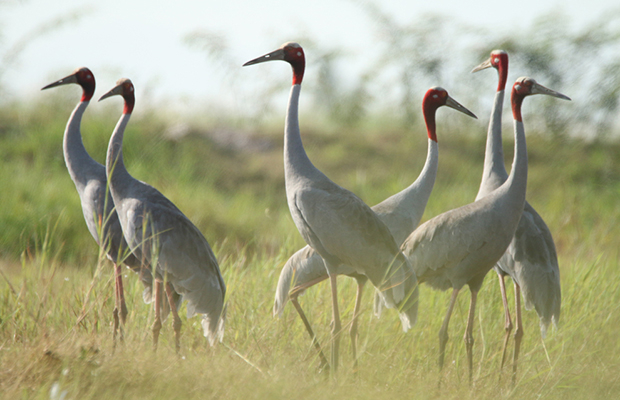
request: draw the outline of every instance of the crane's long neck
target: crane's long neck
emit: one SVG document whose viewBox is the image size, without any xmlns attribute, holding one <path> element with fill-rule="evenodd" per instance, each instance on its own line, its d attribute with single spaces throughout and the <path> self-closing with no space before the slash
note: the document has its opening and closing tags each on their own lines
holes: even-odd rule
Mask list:
<svg viewBox="0 0 620 400">
<path fill-rule="evenodd" d="M 83 143 L 80 129 L 82 117 L 90 102 L 88 101 L 80 101 L 72 113 L 68 121 L 63 138 L 63 151 L 65 162 L 71 177 L 76 185 L 82 187 L 86 185 L 88 179 L 91 178 L 97 166 L 101 167 L 101 164 L 97 163 L 88 153 L 85 148 Z"/>
<path fill-rule="evenodd" d="M 427 156 L 425 164 L 419 176 L 410 186 L 373 207 L 373 210 L 381 217 L 383 221 L 388 227 L 397 244 L 401 244 L 411 233 L 418 225 L 422 217 L 434 185 L 437 172 L 438 160 L 438 146 L 436 141 L 429 139 Z"/>
<path fill-rule="evenodd" d="M 518 119 L 514 119 L 515 150 L 512 169 L 505 184 L 509 193 L 506 202 L 511 204 L 519 210 L 518 215 L 521 215 L 525 202 L 527 184 L 528 168 L 528 159 L 526 142 L 523 122 Z"/>
<path fill-rule="evenodd" d="M 294 84 L 291 89 L 288 105 L 285 123 L 284 148 L 284 156 L 285 176 L 287 183 L 301 177 L 308 177 L 319 172 L 310 161 L 303 146 L 300 134 L 298 115 L 298 108 L 301 84 Z"/>
<path fill-rule="evenodd" d="M 418 201 L 417 205 L 423 213 L 427 202 L 433 189 L 437 173 L 438 165 L 438 144 L 436 140 L 428 139 L 427 157 L 423 169 L 417 179 L 412 185 L 416 185 L 417 190 L 420 194 L 417 200 Z M 419 223 L 419 219 L 416 224 Z"/>
<path fill-rule="evenodd" d="M 505 90 L 501 89 L 496 93 L 488 129 L 485 154 L 484 165 L 481 183 L 476 199 L 479 199 L 498 187 L 507 179 L 508 175 L 505 167 L 502 143 L 502 112 Z"/>
<path fill-rule="evenodd" d="M 124 164 L 122 149 L 124 132 L 131 116 L 131 113 L 123 113 L 116 126 L 112 134 L 108 147 L 106 161 L 106 171 L 113 196 L 116 197 L 118 193 L 127 188 L 127 183 L 133 179 L 128 172 Z"/>
</svg>

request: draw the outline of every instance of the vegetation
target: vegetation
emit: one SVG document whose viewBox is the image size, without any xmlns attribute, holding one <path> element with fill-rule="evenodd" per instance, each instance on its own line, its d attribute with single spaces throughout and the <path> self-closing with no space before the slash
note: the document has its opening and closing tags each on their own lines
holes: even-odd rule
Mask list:
<svg viewBox="0 0 620 400">
<path fill-rule="evenodd" d="M 510 365 L 499 371 L 504 331 L 503 310 L 495 274 L 490 273 L 479 295 L 474 347 L 474 386 L 468 387 L 463 340 L 469 297 L 461 295 L 452 318 L 444 371 L 437 372 L 438 333 L 450 296 L 421 286 L 419 323 L 405 335 L 393 310 L 387 310 L 379 321 L 371 313 L 372 290 L 365 291 L 360 327 L 358 370 L 353 372 L 347 337 L 343 338 L 341 371 L 336 383 L 318 369 L 318 358 L 295 311 L 289 306 L 281 319 L 271 317 L 273 295 L 281 267 L 292 253 L 305 244 L 292 223 L 285 200 L 282 161 L 283 102 L 279 101 L 284 85 L 269 86 L 254 113 L 237 120 L 214 116 L 190 116 L 188 125 L 176 125 L 156 107 L 146 111 L 139 105 L 125 135 L 124 157 L 130 173 L 160 189 L 201 229 L 215 250 L 228 288 L 226 334 L 222 344 L 209 348 L 197 318 L 183 320 L 181 356 L 175 354 L 171 320 L 164 324 L 157 354 L 151 350 L 152 309 L 142 301 L 142 286 L 129 270 L 124 278 L 129 311 L 124 343 L 114 346 L 112 339 L 113 280 L 111 266 L 86 230 L 77 194 L 64 165 L 61 142 L 64 126 L 77 97 L 78 88 L 57 91 L 28 105 L 3 101 L 0 110 L 0 399 L 77 399 L 298 398 L 303 399 L 462 398 L 615 398 L 620 391 L 620 286 L 620 206 L 620 173 L 617 111 L 619 90 L 616 14 L 610 14 L 591 27 L 572 34 L 549 29 L 555 15 L 537 20 L 530 32 L 499 39 L 484 32 L 462 29 L 459 41 L 473 37 L 511 52 L 511 71 L 522 71 L 574 98 L 573 104 L 548 103 L 542 98 L 529 99 L 524 113 L 529 155 L 528 200 L 546 220 L 554 236 L 559 256 L 563 296 L 561 326 L 542 341 L 535 311 L 524 312 L 525 331 L 516 386 L 510 384 Z M 308 43 L 318 60 L 319 80 L 307 83 L 302 104 L 312 104 L 301 117 L 303 141 L 312 161 L 331 178 L 372 205 L 403 189 L 417 177 L 425 161 L 427 144 L 418 104 L 426 87 L 440 83 L 464 105 L 477 112 L 481 120 L 471 121 L 456 113 L 438 111 L 439 173 L 423 220 L 474 200 L 480 181 L 492 85 L 480 85 L 479 91 L 466 89 L 456 78 L 488 56 L 490 48 L 464 47 L 461 53 L 446 29 L 433 36 L 445 53 L 431 53 L 429 28 L 442 19 L 427 19 L 414 27 L 399 25 L 368 3 L 360 2 L 372 15 L 382 41 L 387 66 L 381 74 L 374 65 L 348 87 L 338 77 L 338 60 L 345 55 Z M 121 107 L 114 103 L 87 110 L 82 126 L 86 148 L 100 163 Z M 321 343 L 328 349 L 331 301 L 327 284 L 310 289 L 301 299 Z M 217 57 L 224 67 L 230 62 L 223 37 L 195 33 L 189 41 Z M 343 321 L 351 320 L 355 283 L 342 277 L 339 297 Z M 511 123 L 506 112 L 504 151 L 508 165 L 512 157 Z M 577 55 L 601 55 L 593 70 L 592 60 L 581 62 Z M 461 58 L 462 62 L 441 63 L 445 54 Z M 18 52 L 5 50 L 4 68 Z M 376 87 L 401 87 L 397 93 L 377 91 Z M 488 80 L 477 75 L 468 77 L 468 84 Z M 597 99 L 583 95 L 595 87 L 599 90 Z M 383 99 L 372 98 L 371 93 L 385 93 Z M 391 103 L 399 113 L 384 111 Z"/>
<path fill-rule="evenodd" d="M 499 372 L 503 331 L 502 305 L 493 272 L 481 290 L 475 337 L 475 384 L 471 392 L 466 382 L 465 350 L 461 339 L 468 307 L 467 296 L 461 296 L 450 329 L 446 369 L 437 373 L 437 333 L 450 295 L 422 287 L 419 322 L 411 332 L 403 334 L 393 311 L 376 320 L 370 313 L 371 291 L 366 292 L 361 322 L 359 371 L 352 373 L 350 354 L 345 350 L 338 384 L 333 383 L 317 370 L 318 362 L 302 325 L 291 306 L 280 320 L 271 316 L 272 299 L 279 272 L 287 257 L 304 244 L 290 219 L 285 202 L 281 153 L 281 120 L 257 129 L 241 142 L 221 142 L 214 127 L 195 125 L 181 138 L 170 136 L 170 126 L 153 112 L 131 121 L 126 137 L 125 157 L 130 172 L 162 190 L 195 222 L 215 248 L 227 285 L 228 318 L 224 343 L 209 349 L 196 319 L 184 320 L 181 357 L 176 357 L 170 320 L 164 327 L 157 355 L 150 350 L 151 309 L 141 300 L 142 286 L 129 271 L 125 282 L 130 312 L 123 345 L 113 347 L 111 331 L 113 300 L 112 269 L 86 231 L 78 199 L 63 162 L 61 149 L 62 131 L 73 102 L 60 97 L 29 109 L 19 105 L 0 110 L 1 185 L 0 234 L 0 392 L 3 398 L 291 398 L 372 398 L 389 396 L 396 398 L 533 398 L 607 398 L 620 391 L 617 327 L 620 323 L 620 271 L 618 259 L 620 172 L 618 143 L 587 142 L 545 135 L 526 120 L 530 161 L 528 199 L 545 218 L 555 236 L 560 261 L 563 292 L 561 327 L 542 342 L 535 312 L 524 312 L 525 333 L 517 385 L 510 387 L 509 367 Z M 383 129 L 336 129 L 319 126 L 308 116 L 302 116 L 304 139 L 311 157 L 329 176 L 373 204 L 405 187 L 417 177 L 425 159 L 426 143 L 423 127 L 418 124 L 408 131 L 385 124 Z M 439 111 L 440 162 L 438 180 L 424 219 L 474 199 L 481 173 L 486 128 L 484 121 L 456 129 L 464 118 Z M 88 111 L 83 121 L 85 146 L 101 162 L 118 110 Z M 317 285 L 301 299 L 322 343 L 328 344 L 330 312 L 328 285 Z M 349 279 L 341 278 L 341 305 L 345 321 L 351 317 L 355 287 Z M 505 134 L 506 160 L 511 160 L 511 135 Z"/>
</svg>

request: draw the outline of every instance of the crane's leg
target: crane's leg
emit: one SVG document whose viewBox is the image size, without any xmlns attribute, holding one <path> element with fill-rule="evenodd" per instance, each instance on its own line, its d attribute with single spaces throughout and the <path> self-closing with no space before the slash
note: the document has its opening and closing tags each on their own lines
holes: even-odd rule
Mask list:
<svg viewBox="0 0 620 400">
<path fill-rule="evenodd" d="M 153 283 L 154 287 L 153 293 L 154 299 L 153 304 L 154 302 L 155 317 L 152 328 L 153 338 L 153 350 L 156 351 L 157 350 L 158 340 L 159 334 L 162 326 L 161 317 L 162 288 L 163 284 L 160 280 L 154 279 Z"/>
<path fill-rule="evenodd" d="M 505 285 L 504 276 L 498 273 L 503 305 L 505 313 L 505 335 L 502 356 L 501 364 L 500 369 L 503 369 L 505 362 L 506 355 L 508 343 L 512 329 L 513 328 L 508 305 Z"/>
<path fill-rule="evenodd" d="M 310 324 L 305 315 L 305 314 L 298 301 L 298 297 L 295 295 L 290 297 L 290 301 L 294 306 L 303 322 L 312 340 L 312 343 L 316 349 L 318 353 L 320 360 L 320 364 L 319 368 L 323 368 L 329 366 L 329 364 L 315 335 Z"/>
<path fill-rule="evenodd" d="M 515 300 L 516 318 L 515 341 L 514 353 L 513 362 L 513 367 L 512 384 L 514 385 L 516 382 L 517 365 L 519 352 L 520 351 L 521 341 L 524 334 L 522 322 L 521 307 L 521 301 L 520 286 L 514 281 L 515 293 Z"/>
<path fill-rule="evenodd" d="M 173 326 L 175 333 L 175 348 L 177 353 L 181 352 L 180 351 L 180 335 L 182 324 L 182 322 L 178 314 L 177 310 L 177 306 L 174 299 L 174 292 L 169 282 L 165 283 L 165 289 L 170 309 L 173 315 Z"/>
<path fill-rule="evenodd" d="M 356 345 L 358 334 L 358 319 L 360 312 L 361 307 L 361 303 L 365 281 L 358 281 L 357 291 L 353 317 L 349 333 L 350 334 L 351 342 L 352 354 L 354 362 L 354 371 L 356 371 L 358 366 L 357 359 L 356 349 Z"/>
<path fill-rule="evenodd" d="M 122 280 L 122 267 L 120 263 L 116 264 L 115 262 L 115 270 L 116 284 L 119 302 L 119 313 L 121 326 L 124 326 L 128 312 L 126 305 L 124 294 L 124 288 Z M 121 341 L 122 339 L 122 332 L 121 330 Z"/>
<path fill-rule="evenodd" d="M 464 339 L 466 347 L 468 362 L 469 378 L 469 382 L 471 386 L 472 381 L 473 361 L 473 343 L 474 345 L 473 332 L 472 334 L 473 329 L 477 296 L 478 291 L 470 288 L 471 292 L 471 298 L 469 311 L 467 324 Z"/>
<path fill-rule="evenodd" d="M 119 323 L 119 305 L 120 301 L 119 292 L 118 281 L 116 278 L 117 269 L 117 265 L 115 262 L 114 266 L 115 282 L 115 297 L 114 295 L 115 302 L 115 306 L 113 310 L 113 347 L 116 348 L 116 339 L 119 329 L 120 324 Z M 121 336 L 122 338 L 122 331 Z"/>
<path fill-rule="evenodd" d="M 453 289 L 449 306 L 438 336 L 439 336 L 440 347 L 439 362 L 439 370 L 441 371 L 443 367 L 444 360 L 445 354 L 445 349 L 448 339 L 449 339 L 448 330 L 449 323 L 454 307 L 459 291 L 459 289 Z"/>
<path fill-rule="evenodd" d="M 339 314 L 337 298 L 337 274 L 330 273 L 330 277 L 332 296 L 333 320 L 332 332 L 331 355 L 331 364 L 334 375 L 337 373 L 338 365 L 339 345 L 341 326 L 340 316 Z"/>
</svg>

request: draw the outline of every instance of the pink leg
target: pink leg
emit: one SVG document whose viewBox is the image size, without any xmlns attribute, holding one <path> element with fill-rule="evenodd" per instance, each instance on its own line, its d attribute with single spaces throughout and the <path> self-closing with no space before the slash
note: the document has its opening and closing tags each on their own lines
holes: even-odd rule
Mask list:
<svg viewBox="0 0 620 400">
<path fill-rule="evenodd" d="M 445 354 L 445 349 L 448 339 L 449 339 L 448 330 L 449 323 L 459 291 L 458 289 L 453 289 L 449 306 L 441 328 L 439 332 L 440 349 L 439 360 L 439 367 L 440 371 L 443 367 Z"/>
<path fill-rule="evenodd" d="M 466 331 L 464 337 L 467 352 L 468 364 L 469 375 L 469 379 L 470 385 L 472 382 L 473 360 L 473 345 L 474 341 L 473 336 L 473 327 L 475 314 L 475 310 L 477 298 L 477 291 L 471 290 L 471 298 Z"/>
<path fill-rule="evenodd" d="M 501 274 L 498 273 L 502 298 L 503 305 L 505 313 L 505 334 L 503 350 L 502 355 L 502 359 L 500 369 L 503 369 L 505 362 L 506 355 L 508 343 L 512 329 L 513 328 L 508 305 L 505 285 L 504 278 Z"/>
<path fill-rule="evenodd" d="M 180 350 L 180 334 L 182 323 L 177 311 L 177 307 L 175 303 L 174 296 L 174 292 L 170 284 L 171 283 L 166 283 L 165 288 L 168 301 L 171 311 L 173 315 L 173 326 L 175 333 L 175 349 L 178 354 Z"/>
<path fill-rule="evenodd" d="M 320 359 L 320 369 L 330 365 L 329 364 L 315 335 L 305 315 L 305 314 L 298 301 L 297 295 L 290 297 L 290 301 L 294 306 L 303 322 L 312 340 L 312 343 L 316 349 L 319 355 Z"/>
<path fill-rule="evenodd" d="M 339 344 L 341 327 L 341 323 L 339 314 L 337 298 L 337 274 L 331 274 L 330 277 L 332 296 L 333 320 L 332 332 L 331 355 L 331 361 L 332 369 L 335 376 L 338 368 Z"/>
<path fill-rule="evenodd" d="M 522 338 L 524 334 L 522 322 L 521 309 L 521 301 L 520 288 L 518 284 L 514 281 L 515 293 L 516 322 L 515 337 L 515 344 L 513 362 L 513 373 L 512 380 L 513 386 L 516 382 L 517 366 L 518 359 L 521 343 Z"/>
<path fill-rule="evenodd" d="M 321 369 L 329 366 L 329 365 L 320 345 L 306 316 L 298 301 L 299 294 L 305 290 L 327 279 L 328 275 L 325 275 L 301 285 L 296 286 L 289 291 L 289 299 L 297 311 L 312 340 L 312 343 L 317 350 L 321 360 L 319 368 Z"/>
<path fill-rule="evenodd" d="M 120 307 L 119 311 L 120 321 L 123 326 L 125 324 L 128 313 L 124 296 L 124 289 L 122 279 L 122 266 L 119 264 L 115 264 L 116 285 L 118 289 L 118 295 Z"/>
<path fill-rule="evenodd" d="M 161 317 L 162 286 L 164 284 L 160 281 L 154 278 L 154 288 L 153 293 L 154 299 L 155 319 L 152 327 L 153 339 L 153 348 L 155 352 L 157 350 L 159 334 L 162 326 Z"/>
<path fill-rule="evenodd" d="M 120 296 L 117 275 L 119 267 L 115 262 L 114 267 L 115 297 L 114 295 L 115 302 L 115 306 L 113 310 L 113 346 L 116 347 L 116 338 L 120 328 L 120 340 L 123 341 L 123 333 L 120 327 L 119 313 L 120 305 Z"/>
<path fill-rule="evenodd" d="M 352 354 L 354 362 L 354 370 L 356 371 L 358 366 L 357 359 L 356 349 L 356 345 L 358 334 L 357 327 L 358 329 L 358 318 L 360 313 L 361 307 L 361 303 L 363 292 L 365 282 L 358 282 L 357 291 L 353 317 L 349 333 L 350 334 L 351 342 Z"/>
</svg>

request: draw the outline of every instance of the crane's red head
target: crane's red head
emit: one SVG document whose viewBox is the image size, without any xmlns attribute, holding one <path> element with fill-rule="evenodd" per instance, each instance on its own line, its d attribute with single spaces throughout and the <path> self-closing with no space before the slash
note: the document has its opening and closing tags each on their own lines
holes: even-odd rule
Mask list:
<svg viewBox="0 0 620 400">
<path fill-rule="evenodd" d="M 96 84 L 94 76 L 90 70 L 86 67 L 82 67 L 77 69 L 70 75 L 46 86 L 41 89 L 42 90 L 67 84 L 78 84 L 82 87 L 83 91 L 81 102 L 90 101 L 94 93 Z"/>
<path fill-rule="evenodd" d="M 426 93 L 424 97 L 422 106 L 429 139 L 437 142 L 435 119 L 435 113 L 438 108 L 442 106 L 447 106 L 461 112 L 474 118 L 478 118 L 473 113 L 449 96 L 447 91 L 440 87 L 431 87 Z"/>
<path fill-rule="evenodd" d="M 287 62 L 292 66 L 293 72 L 293 84 L 300 84 L 302 83 L 305 67 L 305 57 L 304 52 L 301 46 L 294 42 L 287 42 L 276 50 L 247 62 L 242 66 L 246 66 L 274 60 L 282 60 Z"/>
<path fill-rule="evenodd" d="M 527 77 L 519 77 L 513 86 L 511 96 L 511 100 L 513 115 L 514 119 L 522 122 L 521 109 L 522 103 L 524 98 L 530 95 L 539 94 L 549 95 L 555 97 L 571 101 L 569 97 L 553 90 L 547 88 L 537 83 L 534 79 Z"/>
<path fill-rule="evenodd" d="M 498 72 L 499 77 L 499 81 L 497 91 L 504 90 L 506 85 L 508 72 L 508 55 L 505 51 L 501 50 L 493 50 L 490 55 L 490 58 L 485 61 L 473 69 L 472 72 L 476 72 L 491 67 L 495 68 Z"/>
<path fill-rule="evenodd" d="M 122 78 L 117 81 L 117 85 L 112 89 L 101 97 L 99 101 L 115 95 L 121 95 L 124 99 L 125 103 L 124 105 L 123 114 L 131 114 L 133 110 L 135 102 L 135 92 L 134 87 L 130 79 Z"/>
</svg>

